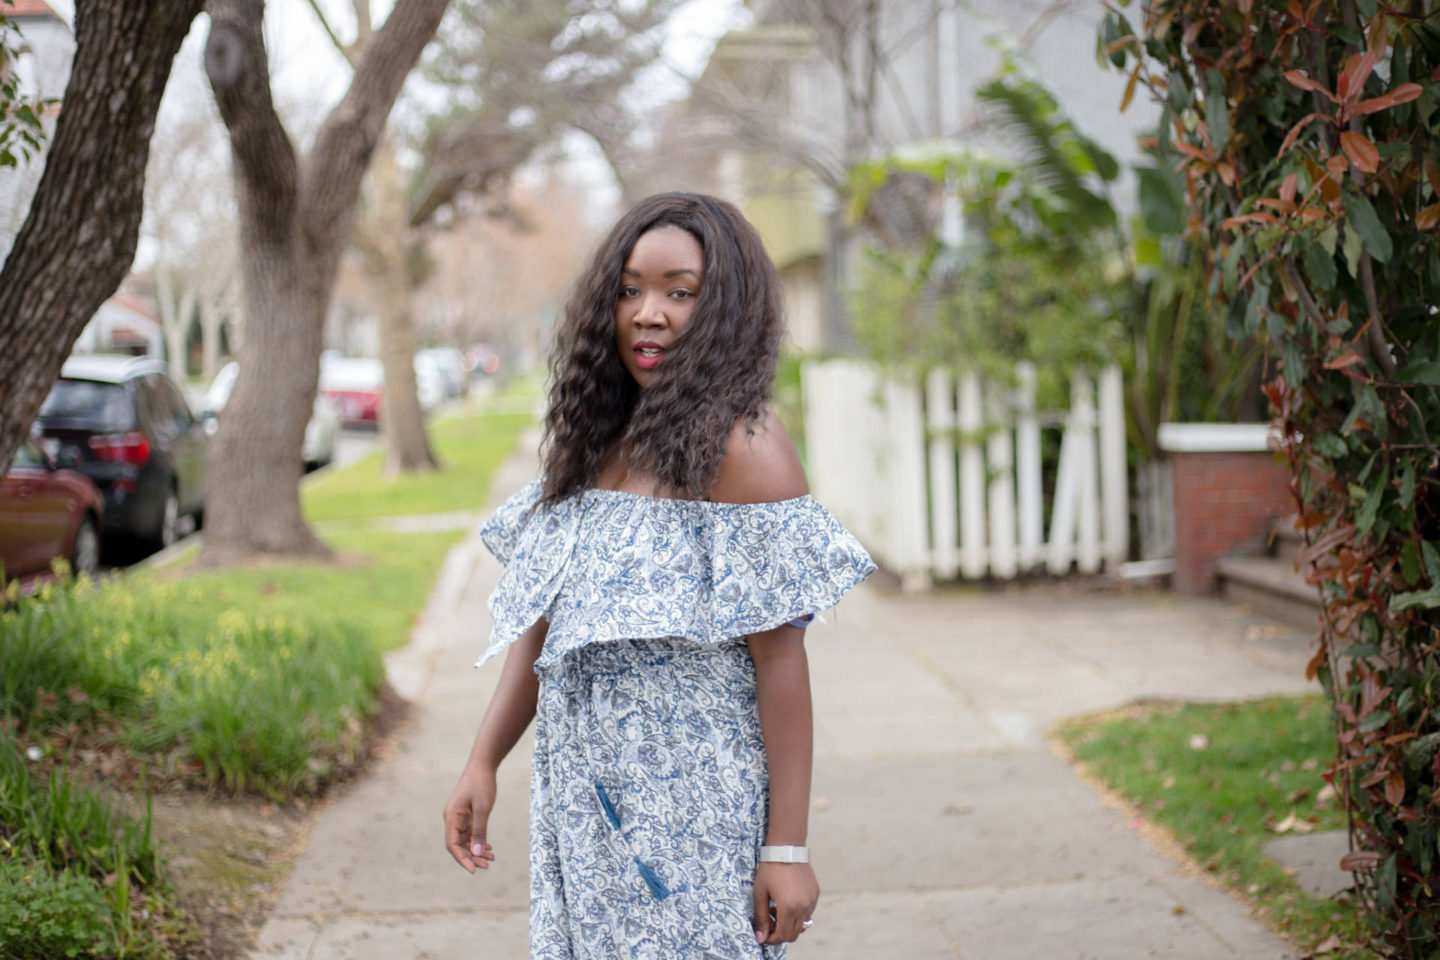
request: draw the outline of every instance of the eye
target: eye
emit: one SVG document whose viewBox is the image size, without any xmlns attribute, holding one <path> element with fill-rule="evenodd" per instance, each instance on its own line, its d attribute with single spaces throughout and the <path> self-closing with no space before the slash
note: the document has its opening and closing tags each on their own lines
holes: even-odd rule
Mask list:
<svg viewBox="0 0 1440 960">
<path fill-rule="evenodd" d="M 628 285 L 621 288 L 620 294 L 622 298 L 629 298 L 638 296 L 639 291 L 633 286 Z"/>
<path fill-rule="evenodd" d="M 677 299 L 684 299 L 694 296 L 693 292 L 683 288 L 681 288 L 671 292 L 670 297 Z"/>
</svg>

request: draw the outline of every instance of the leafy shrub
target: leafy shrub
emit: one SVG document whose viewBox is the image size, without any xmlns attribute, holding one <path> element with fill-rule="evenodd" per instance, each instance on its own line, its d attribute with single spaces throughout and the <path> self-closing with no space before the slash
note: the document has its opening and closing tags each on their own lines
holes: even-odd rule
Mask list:
<svg viewBox="0 0 1440 960">
<path fill-rule="evenodd" d="M 1207 252 L 1212 292 L 1228 311 L 1237 341 L 1263 344 L 1277 373 L 1266 385 L 1282 452 L 1290 464 L 1307 574 L 1324 601 L 1324 622 L 1309 675 L 1319 677 L 1333 706 L 1340 758 L 1328 773 L 1348 802 L 1353 850 L 1341 863 L 1354 872 L 1376 946 L 1395 956 L 1440 956 L 1440 739 L 1440 518 L 1437 476 L 1440 451 L 1430 433 L 1440 421 L 1440 236 L 1440 3 L 1430 0 L 1395 5 L 1368 0 L 1150 0 L 1138 33 L 1117 9 L 1104 21 L 1101 50 L 1130 75 L 1128 98 L 1143 83 L 1163 106 L 1157 142 L 1179 187 L 1169 192 L 1185 231 Z M 1164 177 L 1142 180 L 1142 202 L 1164 205 Z"/>
<path fill-rule="evenodd" d="M 232 609 L 205 621 L 189 612 L 205 602 L 198 590 L 167 584 L 136 586 L 120 580 L 100 587 L 81 582 L 68 589 L 48 589 L 0 614 L 0 661 L 6 665 L 0 687 L 0 711 L 33 738 L 73 727 L 110 736 L 138 753 L 156 756 L 174 774 L 233 791 L 254 790 L 276 798 L 317 791 L 335 773 L 355 761 L 363 741 L 363 720 L 372 713 L 383 679 L 383 664 L 367 633 L 359 626 L 338 620 L 295 621 L 248 616 Z"/>
<path fill-rule="evenodd" d="M 99 883 L 89 877 L 72 871 L 55 871 L 43 860 L 12 855 L 0 855 L 0 960 L 52 960 L 93 956 L 108 936 L 106 895 Z"/>
</svg>

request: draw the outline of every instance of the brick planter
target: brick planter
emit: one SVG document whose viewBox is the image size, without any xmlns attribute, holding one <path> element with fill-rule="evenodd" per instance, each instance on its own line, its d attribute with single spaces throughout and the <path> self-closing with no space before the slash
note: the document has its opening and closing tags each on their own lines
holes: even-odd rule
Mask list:
<svg viewBox="0 0 1440 960">
<path fill-rule="evenodd" d="M 1172 465 L 1175 531 L 1175 557 L 1174 590 L 1189 594 L 1212 593 L 1216 588 L 1216 561 L 1223 555 L 1249 547 L 1258 552 L 1265 542 L 1273 520 L 1294 512 L 1287 467 L 1275 462 L 1274 453 L 1267 448 L 1268 424 L 1163 424 L 1159 432 L 1159 444 L 1169 455 Z"/>
</svg>

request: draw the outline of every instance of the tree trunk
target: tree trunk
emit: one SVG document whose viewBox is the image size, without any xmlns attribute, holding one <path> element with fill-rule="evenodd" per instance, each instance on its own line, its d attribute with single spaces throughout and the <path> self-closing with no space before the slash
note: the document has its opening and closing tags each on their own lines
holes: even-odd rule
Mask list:
<svg viewBox="0 0 1440 960">
<path fill-rule="evenodd" d="M 208 474 L 207 528 L 202 559 L 207 564 L 229 563 L 259 555 L 328 556 L 328 551 L 304 522 L 299 501 L 303 434 L 315 399 L 324 320 L 343 249 L 348 239 L 361 181 L 403 81 L 438 26 L 449 0 L 398 0 L 361 59 L 347 94 L 329 115 L 303 168 L 273 107 L 262 31 L 263 0 L 211 0 L 206 66 L 220 112 L 230 134 L 240 215 L 245 337 L 240 352 L 240 373 L 211 451 Z"/>
<path fill-rule="evenodd" d="M 200 319 L 202 343 L 202 374 L 208 383 L 219 371 L 221 330 L 225 317 L 224 303 L 228 295 L 224 290 L 206 290 L 200 302 Z"/>
<path fill-rule="evenodd" d="M 417 338 L 414 326 L 412 297 L 413 286 L 406 241 L 408 225 L 404 188 L 390 136 L 383 137 L 371 169 L 372 212 L 360 229 L 367 237 L 362 247 L 369 268 L 371 289 L 377 294 L 379 312 L 380 350 L 385 382 L 381 411 L 381 426 L 387 442 L 386 475 L 433 470 L 439 466 L 431 447 L 418 394 L 414 362 Z"/>
<path fill-rule="evenodd" d="M 174 273 L 164 265 L 156 267 L 156 298 L 166 345 L 167 361 L 172 379 L 182 386 L 188 379 L 188 367 L 186 351 L 189 330 L 194 314 L 196 302 L 196 290 L 187 283 L 182 290 L 176 290 Z"/>
<path fill-rule="evenodd" d="M 24 222 L 0 274 L 0 473 L 8 466 L 84 325 L 118 287 L 133 261 L 143 206 L 143 191 L 151 132 L 175 54 L 204 0 L 77 0 L 75 17 L 76 55 L 43 174 Z"/>
</svg>

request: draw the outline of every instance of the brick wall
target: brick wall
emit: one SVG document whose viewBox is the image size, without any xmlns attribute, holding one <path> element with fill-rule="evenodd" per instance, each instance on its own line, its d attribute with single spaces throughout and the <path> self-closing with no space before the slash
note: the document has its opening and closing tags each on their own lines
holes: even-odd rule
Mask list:
<svg viewBox="0 0 1440 960">
<path fill-rule="evenodd" d="M 1294 514 L 1294 504 L 1290 494 L 1288 470 L 1275 462 L 1272 452 L 1172 452 L 1175 524 L 1175 559 L 1174 590 L 1190 594 L 1209 593 L 1216 588 L 1215 560 L 1248 542 L 1258 546 L 1264 544 L 1274 518 Z"/>
</svg>

